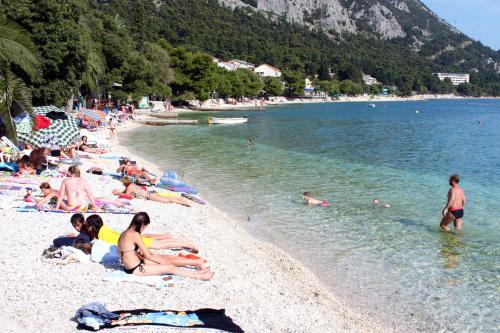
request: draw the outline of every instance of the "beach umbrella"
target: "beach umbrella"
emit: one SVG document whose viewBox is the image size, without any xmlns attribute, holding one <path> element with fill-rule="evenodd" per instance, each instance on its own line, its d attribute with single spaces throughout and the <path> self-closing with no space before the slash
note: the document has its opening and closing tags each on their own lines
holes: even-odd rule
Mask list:
<svg viewBox="0 0 500 333">
<path fill-rule="evenodd" d="M 54 106 L 45 106 L 41 107 L 33 107 L 33 116 L 40 115 L 46 116 L 50 113 L 49 117 L 55 114 L 60 116 L 65 119 L 51 119 L 49 127 L 37 130 L 33 130 L 30 134 L 22 133 L 18 133 L 18 137 L 19 141 L 29 144 L 37 148 L 41 147 L 66 146 L 77 141 L 80 137 L 80 133 L 75 118 Z"/>
<path fill-rule="evenodd" d="M 104 119 L 105 117 L 105 115 L 103 116 L 101 111 L 83 108 L 79 108 L 79 113 L 86 117 L 90 118 L 90 119 L 98 121 Z"/>
</svg>

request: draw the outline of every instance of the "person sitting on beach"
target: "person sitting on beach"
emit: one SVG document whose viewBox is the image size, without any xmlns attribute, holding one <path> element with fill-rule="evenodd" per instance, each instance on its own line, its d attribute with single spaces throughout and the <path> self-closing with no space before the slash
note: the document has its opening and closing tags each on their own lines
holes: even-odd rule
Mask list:
<svg viewBox="0 0 500 333">
<path fill-rule="evenodd" d="M 43 170 L 46 160 L 47 149 L 44 147 L 39 147 L 41 148 L 34 149 L 30 154 L 30 161 L 32 166 L 37 170 Z"/>
<path fill-rule="evenodd" d="M 392 208 L 391 207 L 389 204 L 380 202 L 380 200 L 376 198 L 374 198 L 372 202 L 372 205 L 375 207 Z"/>
<path fill-rule="evenodd" d="M 313 198 L 310 192 L 304 192 L 303 195 L 303 199 L 304 199 L 306 204 L 309 205 L 330 206 L 329 205 L 328 201 L 324 200 L 320 200 Z"/>
<path fill-rule="evenodd" d="M 54 247 L 69 246 L 73 246 L 77 243 L 90 243 L 91 240 L 86 231 L 85 226 L 85 220 L 84 216 L 80 213 L 76 213 L 71 216 L 70 221 L 75 230 L 79 233 L 77 234 L 74 233 L 66 235 L 63 237 L 59 237 L 53 240 Z"/>
<path fill-rule="evenodd" d="M 138 169 L 136 165 L 133 165 L 129 159 L 124 157 L 123 164 L 118 167 L 116 171 L 118 173 L 132 177 L 133 177 L 140 181 L 144 181 L 153 184 L 157 182 L 157 178 L 151 178 L 145 168 Z"/>
<path fill-rule="evenodd" d="M 151 249 L 184 249 L 194 253 L 198 253 L 198 250 L 192 241 L 183 239 L 175 239 L 172 235 L 167 233 L 168 234 L 142 234 L 144 244 Z M 91 240 L 96 239 L 117 246 L 120 233 L 105 225 L 102 219 L 99 215 L 96 214 L 89 216 L 85 222 L 85 229 Z"/>
<path fill-rule="evenodd" d="M 159 195 L 158 193 L 150 192 L 133 183 L 132 178 L 127 176 L 125 176 L 120 179 L 121 183 L 125 186 L 125 191 L 121 192 L 117 189 L 113 190 L 113 194 L 118 195 L 124 194 L 129 195 L 138 199 L 142 199 L 165 203 L 173 203 L 180 204 L 184 206 L 191 207 L 190 202 L 186 199 L 180 196 L 169 196 L 167 197 Z"/>
<path fill-rule="evenodd" d="M 38 209 L 43 209 L 44 205 L 47 204 L 51 204 L 56 205 L 59 197 L 60 193 L 58 190 L 52 189 L 50 184 L 47 182 L 43 182 L 39 187 L 43 195 L 43 199 L 35 199 L 36 204 Z"/>
<path fill-rule="evenodd" d="M 55 209 L 57 210 L 61 208 L 66 211 L 84 211 L 88 209 L 96 209 L 95 200 L 89 185 L 84 179 L 80 177 L 80 168 L 76 165 L 71 165 L 68 170 L 68 177 L 62 181 L 60 191 Z"/>
<path fill-rule="evenodd" d="M 88 153 L 103 154 L 107 153 L 107 150 L 105 149 L 97 148 L 93 148 L 89 147 L 88 143 L 88 139 L 87 136 L 82 136 L 80 141 L 77 143 L 78 150 L 83 151 Z"/>
<path fill-rule="evenodd" d="M 135 215 L 127 229 L 121 234 L 117 245 L 120 257 L 124 270 L 128 274 L 132 274 L 142 276 L 149 276 L 171 274 L 201 280 L 210 280 L 213 275 L 209 268 L 202 268 L 200 266 L 198 271 L 194 271 L 190 269 L 179 268 L 173 264 L 164 264 L 158 255 L 151 253 L 142 239 L 141 234 L 146 228 L 150 224 L 150 220 L 147 214 L 142 212 Z"/>
<path fill-rule="evenodd" d="M 24 155 L 17 163 L 19 170 L 19 174 L 24 175 L 35 175 L 36 173 L 36 169 L 31 166 L 31 161 L 29 156 L 28 155 Z"/>
</svg>

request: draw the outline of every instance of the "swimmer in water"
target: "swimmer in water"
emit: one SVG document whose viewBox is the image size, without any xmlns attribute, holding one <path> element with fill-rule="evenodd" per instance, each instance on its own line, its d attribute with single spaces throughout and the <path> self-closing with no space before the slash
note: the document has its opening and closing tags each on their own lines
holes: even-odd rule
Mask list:
<svg viewBox="0 0 500 333">
<path fill-rule="evenodd" d="M 373 206 L 377 207 L 390 208 L 392 207 L 388 204 L 380 202 L 380 200 L 376 198 L 372 201 Z"/>
<path fill-rule="evenodd" d="M 304 192 L 303 194 L 303 198 L 305 201 L 307 205 L 314 205 L 325 206 L 329 206 L 329 205 L 328 201 L 324 200 L 320 200 L 313 198 L 310 192 Z"/>
<path fill-rule="evenodd" d="M 248 139 L 247 144 L 248 146 L 252 146 L 255 145 L 255 141 L 251 139 Z"/>
</svg>

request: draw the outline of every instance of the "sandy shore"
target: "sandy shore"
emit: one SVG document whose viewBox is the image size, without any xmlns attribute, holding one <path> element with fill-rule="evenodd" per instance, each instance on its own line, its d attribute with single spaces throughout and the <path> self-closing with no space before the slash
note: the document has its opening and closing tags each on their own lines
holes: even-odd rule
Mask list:
<svg viewBox="0 0 500 333">
<path fill-rule="evenodd" d="M 76 323 L 70 319 L 80 306 L 91 301 L 102 302 L 109 310 L 147 308 L 189 310 L 207 307 L 216 308 L 225 308 L 228 315 L 247 332 L 386 332 L 395 328 L 387 329 L 375 319 L 349 309 L 345 302 L 328 291 L 315 276 L 286 253 L 274 246 L 258 241 L 248 234 L 238 223 L 210 204 L 205 206 L 197 205 L 190 208 L 133 199 L 132 204 L 137 211 L 147 211 L 153 220 L 149 232 L 170 232 L 181 237 L 192 239 L 200 249 L 200 255 L 209 260 L 216 276 L 209 282 L 196 281 L 184 278 L 173 287 L 160 290 L 139 284 L 104 282 L 102 275 L 111 270 L 98 263 L 58 265 L 42 262 L 40 256 L 56 237 L 73 231 L 69 222 L 70 214 L 44 213 L 18 213 L 12 209 L 0 210 L 0 231 L 3 237 L 0 278 L 1 292 L 0 306 L 3 315 L 0 319 L 0 327 L 15 327 L 10 330 L 18 332 L 23 327 L 27 332 L 76 332 Z M 112 189 L 121 187 L 119 182 L 110 178 L 85 173 L 84 177 L 89 181 L 96 196 L 112 197 Z M 131 219 L 131 215 L 103 215 L 105 223 L 118 230 L 126 229 Z M 113 146 L 113 154 L 130 156 L 153 171 L 160 173 L 153 160 L 144 162 L 116 141 Z M 116 169 L 117 161 L 84 160 L 83 171 L 93 164 Z M 131 123 L 118 128 L 119 137 L 139 125 Z M 154 328 L 143 328 L 133 332 L 157 332 Z M 49 180 L 54 187 L 59 186 L 61 178 Z M 165 332 L 181 332 L 183 329 L 164 329 Z M 16 198 L 21 199 L 22 192 L 18 192 Z M 1 200 L 7 200 L 6 196 L 0 196 Z"/>
</svg>

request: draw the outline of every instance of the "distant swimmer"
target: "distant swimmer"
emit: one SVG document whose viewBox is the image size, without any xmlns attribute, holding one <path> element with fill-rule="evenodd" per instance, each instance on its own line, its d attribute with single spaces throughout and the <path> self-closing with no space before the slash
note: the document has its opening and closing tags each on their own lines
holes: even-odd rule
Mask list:
<svg viewBox="0 0 500 333">
<path fill-rule="evenodd" d="M 392 207 L 389 204 L 380 202 L 380 200 L 376 198 L 374 198 L 372 202 L 373 206 L 377 207 L 390 208 Z"/>
<path fill-rule="evenodd" d="M 255 145 L 255 141 L 251 139 L 248 139 L 247 144 L 248 146 L 252 146 Z"/>
<path fill-rule="evenodd" d="M 450 176 L 449 180 L 449 184 L 451 187 L 447 195 L 447 203 L 442 212 L 443 217 L 440 224 L 441 229 L 445 231 L 450 231 L 448 225 L 452 222 L 454 223 L 454 227 L 457 232 L 462 232 L 462 220 L 464 213 L 464 206 L 466 202 L 466 198 L 463 190 L 459 186 L 460 177 L 456 174 Z"/>
<path fill-rule="evenodd" d="M 305 201 L 307 205 L 315 205 L 324 206 L 328 206 L 330 205 L 328 201 L 324 200 L 320 200 L 313 198 L 310 192 L 304 192 L 303 194 L 303 198 Z"/>
<path fill-rule="evenodd" d="M 419 114 L 419 110 L 416 110 L 415 113 L 418 114 Z"/>
</svg>

